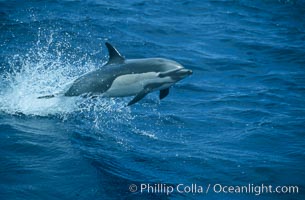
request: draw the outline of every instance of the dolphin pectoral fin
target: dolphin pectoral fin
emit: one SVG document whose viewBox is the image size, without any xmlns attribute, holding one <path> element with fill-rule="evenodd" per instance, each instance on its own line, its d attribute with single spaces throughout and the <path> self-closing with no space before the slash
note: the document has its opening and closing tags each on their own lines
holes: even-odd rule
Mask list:
<svg viewBox="0 0 305 200">
<path fill-rule="evenodd" d="M 143 90 L 134 97 L 127 105 L 128 106 L 132 105 L 139 101 L 146 96 L 149 92 L 149 90 L 147 89 L 145 89 Z"/>
<path fill-rule="evenodd" d="M 124 62 L 125 59 L 124 58 L 115 47 L 113 47 L 110 43 L 106 42 L 105 44 L 108 50 L 109 55 L 109 59 L 106 65 L 115 63 L 119 64 Z"/>
<path fill-rule="evenodd" d="M 159 99 L 161 100 L 166 97 L 169 93 L 169 88 L 165 88 L 167 89 L 160 90 Z"/>
</svg>

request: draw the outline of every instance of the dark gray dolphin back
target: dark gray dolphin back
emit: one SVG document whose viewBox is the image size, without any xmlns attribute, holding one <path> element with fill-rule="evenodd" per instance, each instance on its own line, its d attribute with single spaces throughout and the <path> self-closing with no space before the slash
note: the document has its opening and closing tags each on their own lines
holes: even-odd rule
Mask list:
<svg viewBox="0 0 305 200">
<path fill-rule="evenodd" d="M 104 67 L 100 69 L 90 72 L 82 76 L 75 80 L 73 84 L 65 94 L 65 96 L 77 96 L 86 93 L 93 93 L 93 94 L 106 92 L 111 86 L 114 79 L 118 77 L 120 75 L 119 70 L 114 68 L 117 68 L 118 68 L 117 64 L 116 66 L 117 67 L 113 66 L 110 68 Z"/>
<path fill-rule="evenodd" d="M 117 65 L 123 64 L 125 60 L 124 58 L 115 47 L 113 47 L 110 43 L 106 42 L 105 44 L 108 50 L 109 58 L 108 62 L 100 69 L 90 72 L 76 79 L 72 86 L 71 86 L 65 94 L 65 96 L 77 96 L 86 93 L 102 93 L 108 90 L 111 85 L 113 81 L 119 74 L 114 72 L 118 71 L 118 66 Z M 106 65 L 111 65 L 111 70 L 110 68 Z"/>
</svg>

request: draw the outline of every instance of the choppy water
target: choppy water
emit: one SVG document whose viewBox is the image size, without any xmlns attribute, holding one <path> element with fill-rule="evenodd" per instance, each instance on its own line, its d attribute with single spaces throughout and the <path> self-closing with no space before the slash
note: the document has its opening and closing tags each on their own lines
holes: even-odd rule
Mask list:
<svg viewBox="0 0 305 200">
<path fill-rule="evenodd" d="M 192 0 L 170 1 L 129 1 L 116 1 L 0 1 L 0 199 L 178 199 L 304 199 L 305 179 L 305 131 L 305 1 L 198 1 Z M 176 84 L 171 90 L 169 96 L 160 102 L 157 93 L 151 94 L 134 106 L 124 107 L 130 98 L 118 99 L 96 99 L 70 98 L 36 99 L 37 96 L 59 91 L 81 74 L 96 69 L 107 61 L 107 52 L 104 46 L 105 40 L 113 43 L 126 58 L 164 57 L 176 60 L 195 72 L 192 76 Z M 129 184 L 160 183 L 171 185 L 196 183 L 205 187 L 209 184 L 237 185 L 260 184 L 299 186 L 299 194 L 266 194 L 258 196 L 251 194 L 173 194 L 168 196 L 164 194 L 133 193 L 129 191 Z"/>
</svg>

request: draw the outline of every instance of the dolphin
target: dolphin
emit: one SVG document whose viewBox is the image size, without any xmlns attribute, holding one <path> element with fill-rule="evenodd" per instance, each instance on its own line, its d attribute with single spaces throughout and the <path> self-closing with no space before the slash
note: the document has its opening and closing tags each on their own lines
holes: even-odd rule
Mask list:
<svg viewBox="0 0 305 200">
<path fill-rule="evenodd" d="M 98 69 L 85 74 L 76 79 L 72 84 L 68 90 L 64 92 L 64 96 L 90 96 L 94 97 L 98 95 L 105 97 L 120 97 L 135 96 L 128 104 L 128 106 L 132 105 L 139 101 L 149 93 L 157 90 L 161 91 L 159 95 L 160 100 L 166 97 L 169 93 L 169 88 L 175 83 L 192 74 L 192 70 L 186 69 L 180 64 L 172 60 L 161 58 L 131 59 L 125 59 L 114 46 L 107 42 L 105 44 L 109 53 L 109 59 L 107 63 Z M 51 98 L 56 95 L 48 95 L 37 98 Z"/>
</svg>

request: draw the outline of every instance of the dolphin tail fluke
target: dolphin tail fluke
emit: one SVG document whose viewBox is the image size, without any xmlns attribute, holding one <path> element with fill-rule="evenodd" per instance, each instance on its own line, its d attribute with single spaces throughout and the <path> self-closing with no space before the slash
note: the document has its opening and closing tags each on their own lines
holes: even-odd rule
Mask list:
<svg viewBox="0 0 305 200">
<path fill-rule="evenodd" d="M 55 97 L 55 95 L 53 93 L 52 95 L 48 95 L 37 97 L 39 99 L 47 99 Z"/>
<path fill-rule="evenodd" d="M 166 97 L 169 93 L 169 88 L 165 88 L 167 89 L 160 90 L 159 99 L 161 100 Z"/>
<path fill-rule="evenodd" d="M 145 89 L 143 90 L 134 97 L 127 105 L 128 106 L 132 105 L 139 101 L 143 98 L 149 93 L 149 89 Z"/>
</svg>

